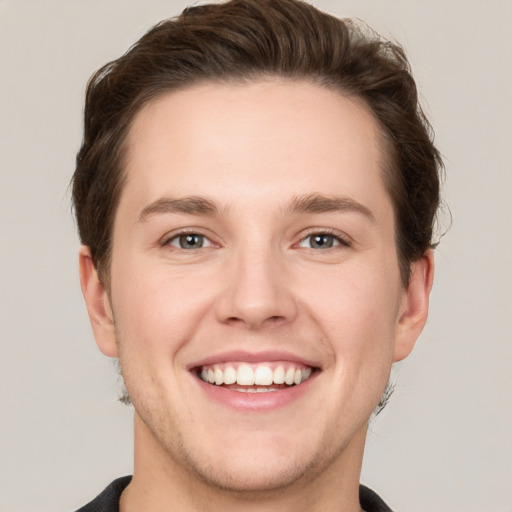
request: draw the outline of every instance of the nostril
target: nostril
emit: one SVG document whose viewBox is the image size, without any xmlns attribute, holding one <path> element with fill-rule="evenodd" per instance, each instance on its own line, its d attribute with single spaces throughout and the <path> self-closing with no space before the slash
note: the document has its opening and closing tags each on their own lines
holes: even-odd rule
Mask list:
<svg viewBox="0 0 512 512">
<path fill-rule="evenodd" d="M 241 318 L 237 317 L 231 317 L 227 319 L 226 324 L 233 326 L 237 326 L 243 327 L 250 330 L 254 330 L 263 329 L 271 327 L 276 327 L 286 322 L 286 317 L 278 315 L 275 315 L 267 317 L 255 317 L 257 316 Z"/>
<path fill-rule="evenodd" d="M 242 319 L 235 316 L 230 317 L 226 318 L 225 322 L 229 324 L 244 323 L 245 323 Z"/>
<path fill-rule="evenodd" d="M 257 266 L 247 264 L 239 275 L 235 275 L 227 284 L 225 289 L 220 290 L 215 302 L 215 314 L 220 322 L 234 326 L 244 326 L 250 329 L 255 329 L 265 326 L 275 325 L 291 321 L 296 317 L 298 309 L 296 300 L 291 292 L 284 283 L 276 282 L 269 278 L 268 273 L 264 275 L 258 275 L 262 270 L 258 270 Z"/>
<path fill-rule="evenodd" d="M 284 320 L 284 317 L 282 316 L 272 316 L 267 319 L 268 323 L 269 322 L 275 323 L 279 321 Z"/>
</svg>

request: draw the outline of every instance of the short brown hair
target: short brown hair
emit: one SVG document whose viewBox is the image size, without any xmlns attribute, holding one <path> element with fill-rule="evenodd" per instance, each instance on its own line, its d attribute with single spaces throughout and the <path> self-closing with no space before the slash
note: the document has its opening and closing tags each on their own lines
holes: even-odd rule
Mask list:
<svg viewBox="0 0 512 512">
<path fill-rule="evenodd" d="M 92 258 L 102 280 L 108 284 L 114 218 L 122 189 L 125 151 L 123 144 L 135 114 L 149 101 L 162 94 L 206 81 L 223 82 L 245 82 L 273 76 L 312 82 L 364 101 L 373 113 L 381 129 L 386 149 L 385 182 L 393 202 L 396 221 L 396 240 L 402 281 L 408 283 L 411 262 L 420 258 L 432 244 L 434 218 L 439 204 L 439 173 L 442 167 L 441 157 L 434 145 L 430 126 L 419 105 L 417 91 L 406 56 L 400 46 L 384 40 L 360 24 L 328 15 L 299 0 L 232 0 L 226 3 L 186 8 L 179 17 L 161 22 L 148 32 L 122 57 L 105 65 L 92 76 L 87 87 L 84 120 L 84 136 L 73 179 L 73 201 L 81 242 L 90 247 Z"/>
</svg>

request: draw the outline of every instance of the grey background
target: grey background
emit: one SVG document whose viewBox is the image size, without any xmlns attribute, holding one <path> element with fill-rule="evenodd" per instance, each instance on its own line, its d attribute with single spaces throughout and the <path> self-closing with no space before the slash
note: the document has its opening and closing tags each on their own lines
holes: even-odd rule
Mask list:
<svg viewBox="0 0 512 512">
<path fill-rule="evenodd" d="M 382 493 L 394 510 L 407 512 L 448 511 L 452 512 L 511 511 L 510 492 L 512 477 L 512 232 L 510 206 L 512 147 L 511 1 L 316 0 L 316 5 L 336 15 L 361 17 L 380 33 L 402 42 L 408 52 L 427 111 L 436 129 L 438 145 L 446 157 L 447 175 L 445 197 L 453 214 L 453 225 L 437 252 L 437 271 L 429 323 L 411 357 L 394 370 L 398 386 L 390 406 L 371 426 L 362 480 Z M 132 440 L 131 410 L 117 402 L 118 384 L 113 365 L 96 350 L 80 293 L 77 274 L 78 243 L 70 213 L 68 185 L 81 135 L 81 111 L 86 80 L 97 67 L 119 55 L 156 21 L 177 14 L 188 2 L 179 0 L 0 0 L 0 174 L 0 235 L 0 512 L 71 511 L 87 502 L 113 478 L 132 472 Z"/>
</svg>

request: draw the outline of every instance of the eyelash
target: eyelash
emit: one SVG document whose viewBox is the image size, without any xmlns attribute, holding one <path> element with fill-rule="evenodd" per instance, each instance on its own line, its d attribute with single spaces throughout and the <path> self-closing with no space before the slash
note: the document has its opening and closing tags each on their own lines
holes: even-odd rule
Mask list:
<svg viewBox="0 0 512 512">
<path fill-rule="evenodd" d="M 161 245 L 164 246 L 171 246 L 189 252 L 196 251 L 216 245 L 205 235 L 198 231 L 189 230 L 185 230 L 174 234 L 163 241 Z M 332 245 L 325 247 L 303 247 L 305 248 L 314 250 L 325 251 L 339 247 L 351 247 L 351 243 L 337 232 L 327 229 L 311 230 L 306 236 L 302 237 L 296 246 L 302 247 L 301 244 L 315 236 L 320 237 L 325 236 L 332 237 Z M 195 248 L 185 248 L 180 245 L 180 238 L 191 236 L 201 237 L 204 245 L 205 240 L 208 245 Z M 179 245 L 175 245 L 171 242 L 177 242 Z"/>
<path fill-rule="evenodd" d="M 189 252 L 196 251 L 215 245 L 207 236 L 198 231 L 189 230 L 185 230 L 180 232 L 176 233 L 169 237 L 164 239 L 161 245 L 164 246 L 171 246 L 177 249 L 181 249 Z M 203 240 L 203 244 L 205 241 L 209 244 L 205 247 L 203 246 L 196 248 L 187 249 L 183 247 L 175 245 L 174 246 L 172 242 L 176 241 L 179 244 L 180 239 L 186 237 L 190 237 L 193 236 L 199 237 Z"/>
<path fill-rule="evenodd" d="M 351 243 L 346 238 L 342 236 L 339 232 L 327 229 L 319 229 L 317 230 L 312 230 L 305 236 L 300 240 L 299 245 L 311 238 L 317 236 L 326 236 L 331 237 L 336 244 L 329 247 L 322 248 L 306 247 L 306 248 L 315 250 L 326 251 L 330 249 L 336 249 L 336 247 L 351 247 Z"/>
</svg>

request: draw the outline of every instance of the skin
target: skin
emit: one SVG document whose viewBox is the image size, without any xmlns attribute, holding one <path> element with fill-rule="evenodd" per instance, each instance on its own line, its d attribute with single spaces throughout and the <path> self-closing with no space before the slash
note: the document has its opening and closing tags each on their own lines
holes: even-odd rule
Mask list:
<svg viewBox="0 0 512 512">
<path fill-rule="evenodd" d="M 363 103 L 313 84 L 273 80 L 241 85 L 205 84 L 165 95 L 145 106 L 135 118 L 127 140 L 127 179 L 114 223 L 110 291 L 101 284 L 86 246 L 80 252 L 81 283 L 97 343 L 103 354 L 120 358 L 124 379 L 135 408 L 135 467 L 133 480 L 121 498 L 121 511 L 185 510 L 359 511 L 358 485 L 368 420 L 388 380 L 391 364 L 408 356 L 426 321 L 434 267 L 431 253 L 413 264 L 409 286 L 402 286 L 397 257 L 393 208 L 382 178 L 382 154 L 377 124 Z M 241 411 L 210 399 L 189 367 L 192 362 L 234 349 L 252 353 L 280 350 L 314 363 L 318 371 L 300 396 L 286 405 L 266 410 Z M 206 198 L 218 211 L 173 212 L 161 198 L 176 200 L 192 196 Z M 292 209 L 298 199 L 311 196 L 343 199 L 343 208 L 323 212 L 311 207 Z M 183 231 L 204 235 L 202 249 L 183 249 L 176 237 Z M 330 249 L 312 245 L 312 234 L 326 234 Z"/>
</svg>

